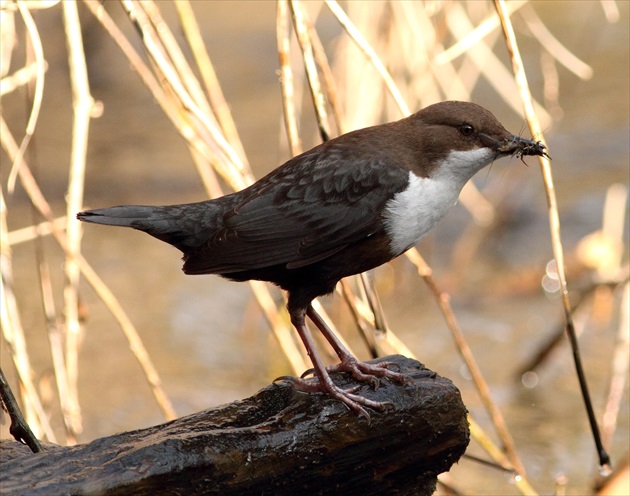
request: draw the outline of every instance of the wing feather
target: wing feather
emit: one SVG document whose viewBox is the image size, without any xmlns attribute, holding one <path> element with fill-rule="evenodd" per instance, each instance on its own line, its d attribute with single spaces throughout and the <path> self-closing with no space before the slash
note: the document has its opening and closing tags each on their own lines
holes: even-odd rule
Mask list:
<svg viewBox="0 0 630 496">
<path fill-rule="evenodd" d="M 237 272 L 279 265 L 294 268 L 317 262 L 337 252 L 352 243 L 369 236 L 383 229 L 380 213 L 389 199 L 408 185 L 408 169 L 386 162 L 377 153 L 364 157 L 350 158 L 344 155 L 349 147 L 341 143 L 334 146 L 321 146 L 291 160 L 258 183 L 256 189 L 244 190 L 242 200 L 223 215 L 223 228 L 215 232 L 201 247 L 185 256 L 184 272 L 192 274 Z"/>
</svg>

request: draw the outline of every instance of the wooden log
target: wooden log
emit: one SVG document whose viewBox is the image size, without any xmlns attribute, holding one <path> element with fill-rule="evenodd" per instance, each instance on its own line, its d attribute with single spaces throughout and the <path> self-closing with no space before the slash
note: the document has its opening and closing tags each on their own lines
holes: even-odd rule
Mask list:
<svg viewBox="0 0 630 496">
<path fill-rule="evenodd" d="M 339 402 L 321 394 L 307 394 L 294 391 L 287 382 L 274 383 L 251 397 L 228 405 L 190 415 L 161 425 L 102 438 L 83 445 L 64 447 L 46 444 L 42 453 L 32 454 L 25 445 L 9 440 L 0 442 L 0 486 L 3 494 L 36 496 L 69 494 L 146 495 L 166 494 L 207 495 L 275 495 L 344 494 L 431 495 L 435 489 L 437 475 L 447 470 L 465 452 L 469 439 L 466 411 L 456 386 L 423 367 L 419 362 L 400 356 L 392 356 L 372 361 L 392 361 L 410 380 L 405 386 L 385 380 L 377 390 L 362 384 L 358 393 L 377 401 L 389 401 L 393 405 L 383 412 L 371 412 L 371 423 L 358 417 Z M 331 375 L 337 384 L 347 387 L 357 385 L 348 375 L 336 373 Z"/>
</svg>

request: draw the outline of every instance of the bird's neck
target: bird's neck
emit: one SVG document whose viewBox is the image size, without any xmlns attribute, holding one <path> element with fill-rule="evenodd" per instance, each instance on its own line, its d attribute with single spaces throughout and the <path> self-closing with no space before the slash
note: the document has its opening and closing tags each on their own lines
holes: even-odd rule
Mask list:
<svg viewBox="0 0 630 496">
<path fill-rule="evenodd" d="M 387 203 L 384 214 L 384 220 L 385 228 L 391 241 L 390 246 L 392 253 L 398 255 L 417 243 L 447 212 L 454 205 L 463 186 L 466 181 L 454 180 L 438 175 L 434 177 L 420 177 L 410 171 L 409 176 L 409 183 L 406 189 L 398 193 Z"/>
</svg>

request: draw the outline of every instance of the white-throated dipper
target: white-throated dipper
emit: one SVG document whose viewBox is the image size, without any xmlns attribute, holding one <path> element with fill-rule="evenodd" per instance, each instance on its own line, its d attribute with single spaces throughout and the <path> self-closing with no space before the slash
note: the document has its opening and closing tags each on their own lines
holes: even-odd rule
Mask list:
<svg viewBox="0 0 630 496">
<path fill-rule="evenodd" d="M 395 258 L 417 243 L 454 205 L 463 186 L 482 168 L 502 156 L 546 155 L 544 144 L 510 134 L 489 111 L 473 103 L 449 101 L 429 106 L 404 119 L 351 132 L 330 140 L 288 161 L 246 189 L 210 201 L 170 206 L 120 206 L 81 212 L 76 216 L 82 221 L 128 227 L 143 231 L 183 251 L 183 271 L 187 274 L 217 274 L 234 281 L 259 280 L 272 282 L 287 291 L 290 317 L 312 360 L 316 380 L 292 379 L 299 390 L 325 392 L 343 402 L 356 412 L 369 418 L 364 406 L 381 410 L 385 405 L 336 386 L 329 376 L 329 370 L 348 371 L 357 379 L 377 385 L 381 377 L 404 381 L 403 376 L 382 364 L 374 365 L 359 361 L 344 347 L 311 306 L 312 299 L 332 292 L 340 279 L 372 269 Z M 335 350 L 341 362 L 327 370 L 319 356 L 305 323 L 307 314 Z"/>
</svg>

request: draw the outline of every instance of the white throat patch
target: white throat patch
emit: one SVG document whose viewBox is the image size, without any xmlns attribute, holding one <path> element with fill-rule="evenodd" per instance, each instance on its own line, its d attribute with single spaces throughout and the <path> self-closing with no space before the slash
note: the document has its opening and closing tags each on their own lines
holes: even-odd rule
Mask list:
<svg viewBox="0 0 630 496">
<path fill-rule="evenodd" d="M 452 151 L 439 166 L 431 177 L 422 178 L 409 171 L 409 183 L 406 189 L 398 193 L 386 204 L 384 214 L 385 229 L 391 240 L 390 248 L 393 254 L 397 255 L 402 253 L 414 245 L 435 226 L 456 202 L 461 190 L 468 180 L 478 171 L 490 163 L 496 155 L 489 147 L 468 151 Z"/>
</svg>

